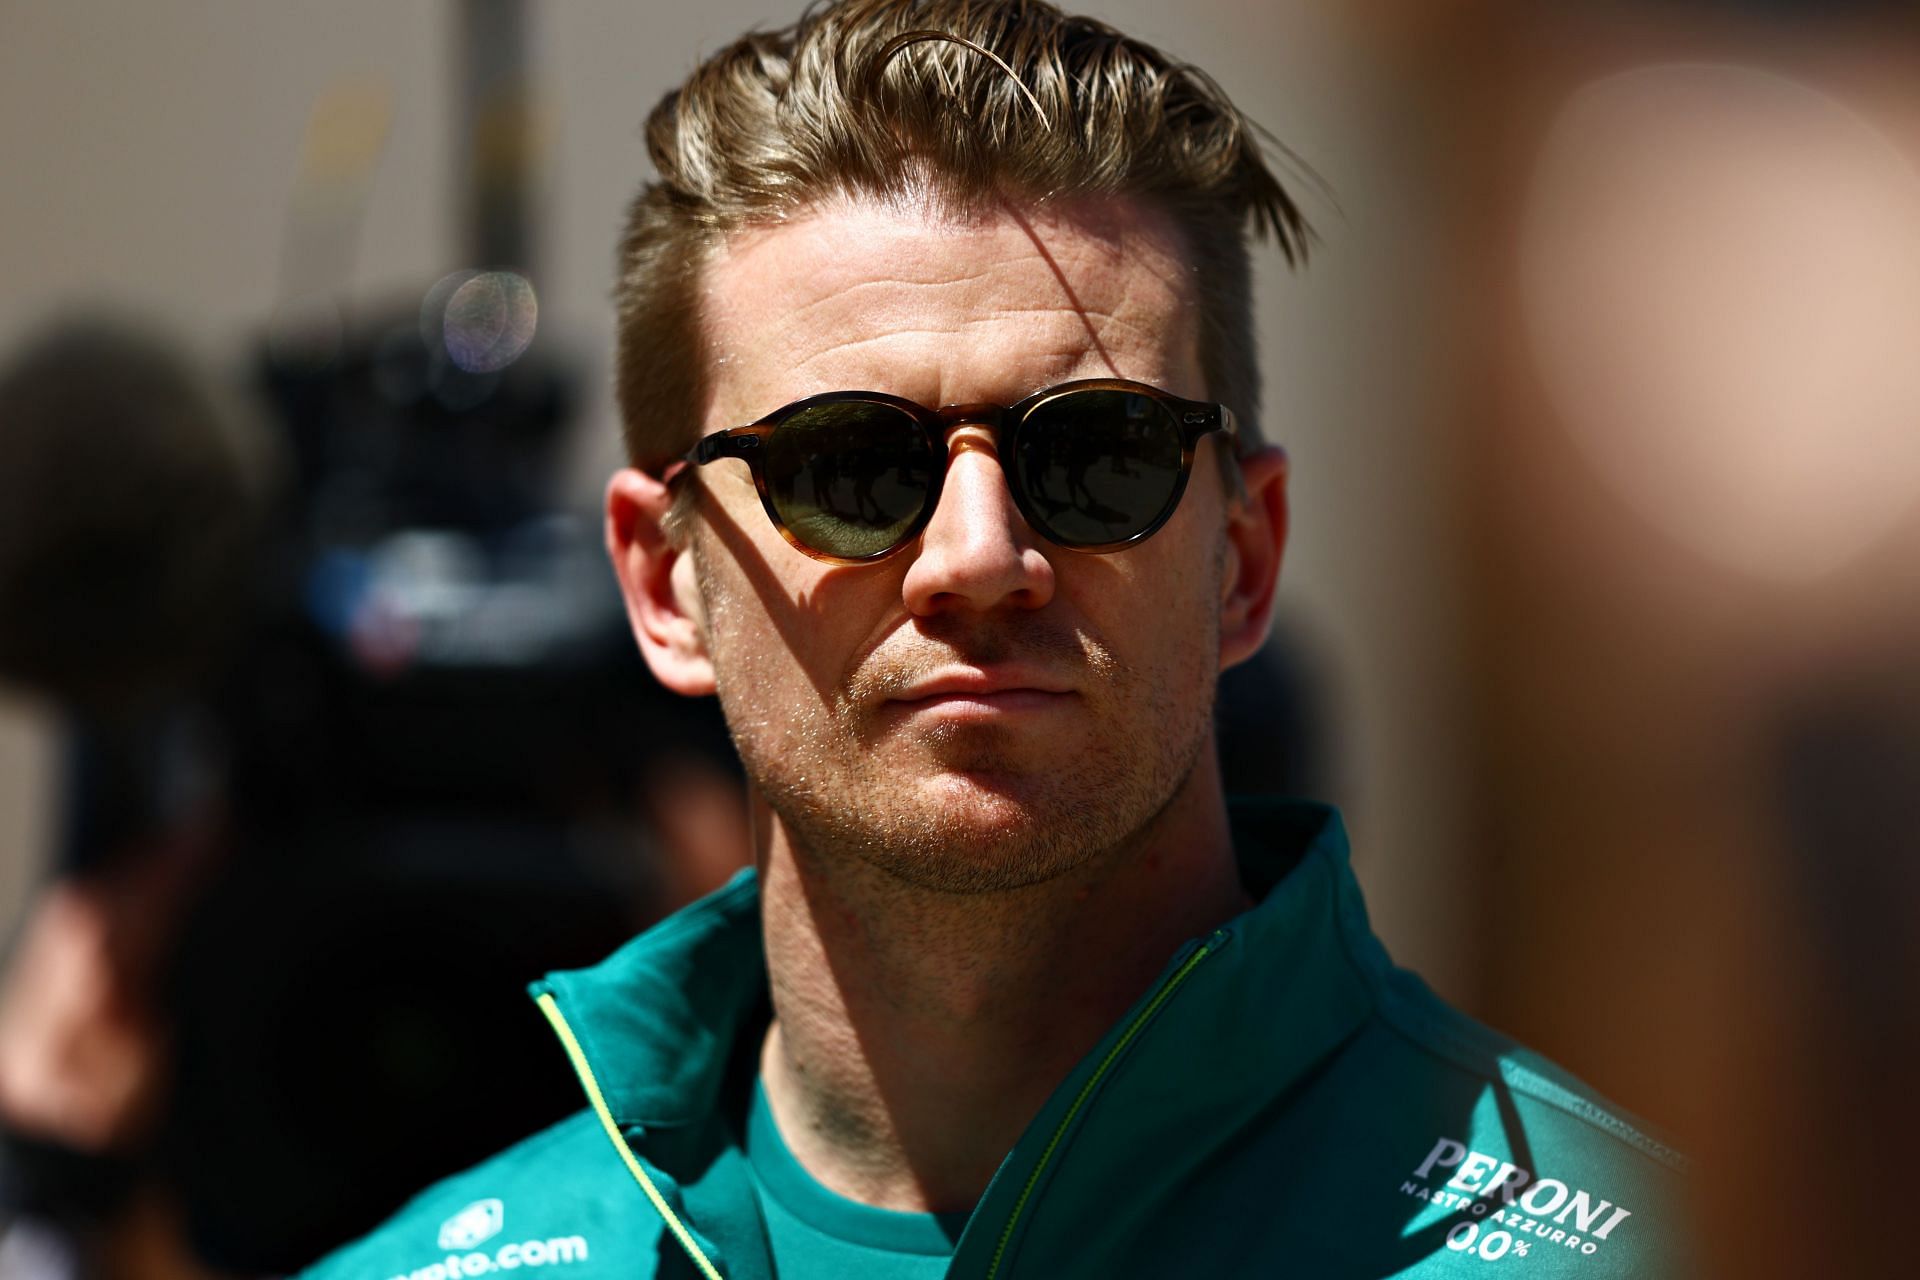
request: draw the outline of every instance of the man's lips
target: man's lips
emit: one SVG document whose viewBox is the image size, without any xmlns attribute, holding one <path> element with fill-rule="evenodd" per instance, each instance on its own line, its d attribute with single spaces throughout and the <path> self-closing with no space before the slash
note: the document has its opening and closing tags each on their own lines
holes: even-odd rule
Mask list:
<svg viewBox="0 0 1920 1280">
<path fill-rule="evenodd" d="M 1073 692 L 1065 681 L 1041 672 L 1011 668 L 947 668 L 916 679 L 888 700 L 906 711 L 938 710 L 950 714 L 983 714 L 1041 709 L 1064 702 Z"/>
</svg>

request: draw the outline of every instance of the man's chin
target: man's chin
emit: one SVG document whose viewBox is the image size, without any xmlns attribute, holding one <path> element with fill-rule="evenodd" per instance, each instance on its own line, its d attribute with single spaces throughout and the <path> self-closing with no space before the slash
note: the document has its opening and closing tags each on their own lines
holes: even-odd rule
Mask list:
<svg viewBox="0 0 1920 1280">
<path fill-rule="evenodd" d="M 1046 787 L 1044 776 L 985 771 L 944 773 L 919 784 L 916 804 L 904 804 L 887 830 L 862 843 L 866 860 L 903 882 L 929 891 L 964 894 L 1010 891 L 1042 883 L 1070 873 L 1097 855 L 1103 846 L 1102 834 L 1087 823 L 1082 806 Z"/>
<path fill-rule="evenodd" d="M 1139 758 L 1070 739 L 1036 746 L 998 734 L 957 736 L 935 743 L 886 737 L 851 755 L 849 773 L 831 773 L 811 787 L 782 770 L 758 777 L 759 787 L 793 838 L 821 859 L 852 858 L 919 889 L 960 895 L 1018 890 L 1067 876 L 1120 846 L 1166 804 L 1178 782 L 1138 769 Z"/>
</svg>

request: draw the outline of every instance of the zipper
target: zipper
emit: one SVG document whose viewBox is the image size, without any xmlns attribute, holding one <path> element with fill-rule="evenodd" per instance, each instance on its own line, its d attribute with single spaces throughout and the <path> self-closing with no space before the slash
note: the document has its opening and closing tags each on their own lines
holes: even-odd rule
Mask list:
<svg viewBox="0 0 1920 1280">
<path fill-rule="evenodd" d="M 535 1001 L 559 1038 L 605 1131 L 632 1175 L 676 1239 L 706 1280 L 723 1280 L 721 1274 L 693 1238 L 689 1230 L 673 1211 L 626 1141 L 611 1113 L 598 1082 L 574 1034 L 550 993 L 540 993 Z"/>
<path fill-rule="evenodd" d="M 1223 931 L 1216 931 L 1207 942 L 1201 944 L 1163 983 L 1147 1004 L 1134 1018 L 1092 1072 L 1056 1126 L 1039 1160 L 1029 1175 L 1001 1232 L 984 1280 L 996 1280 L 1015 1231 L 1040 1181 L 1059 1149 L 1068 1131 L 1109 1071 L 1130 1046 L 1144 1027 L 1195 969 L 1228 935 Z"/>
</svg>

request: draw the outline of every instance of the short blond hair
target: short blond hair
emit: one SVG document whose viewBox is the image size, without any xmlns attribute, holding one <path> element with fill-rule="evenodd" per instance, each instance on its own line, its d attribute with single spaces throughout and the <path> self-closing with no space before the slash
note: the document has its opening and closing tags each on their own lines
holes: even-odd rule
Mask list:
<svg viewBox="0 0 1920 1280">
<path fill-rule="evenodd" d="M 731 231 L 787 217 L 833 198 L 934 199 L 957 213 L 978 212 L 1007 200 L 1036 206 L 1095 197 L 1139 198 L 1166 212 L 1185 240 L 1200 302 L 1200 359 L 1209 394 L 1235 410 L 1245 443 L 1258 441 L 1258 374 L 1252 325 L 1248 232 L 1271 235 L 1290 264 L 1303 257 L 1310 233 L 1301 212 L 1266 164 L 1254 128 L 1207 75 L 1093 19 L 1071 16 L 1035 0 L 840 0 L 811 7 L 790 28 L 748 34 L 704 61 L 648 118 L 645 139 L 659 178 L 643 187 L 631 205 L 619 259 L 617 386 L 627 452 L 632 465 L 656 471 L 695 440 L 709 389 L 698 302 L 699 276 L 716 243 Z"/>
</svg>

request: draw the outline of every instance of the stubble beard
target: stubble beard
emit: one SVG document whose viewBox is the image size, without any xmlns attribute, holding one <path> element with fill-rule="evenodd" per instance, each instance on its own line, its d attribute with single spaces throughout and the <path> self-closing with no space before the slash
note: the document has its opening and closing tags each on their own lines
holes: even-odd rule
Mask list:
<svg viewBox="0 0 1920 1280">
<path fill-rule="evenodd" d="M 1193 658 L 1157 682 L 1125 665 L 1093 635 L 1052 631 L 1028 616 L 979 621 L 945 635 L 936 621 L 933 644 L 893 658 L 872 657 L 823 698 L 808 697 L 802 705 L 769 705 L 767 691 L 782 689 L 763 655 L 729 651 L 726 604 L 707 595 L 720 702 L 746 773 L 782 823 L 797 852 L 825 869 L 853 857 L 906 888 L 948 895 L 1000 894 L 1055 880 L 1118 852 L 1153 823 L 1187 784 L 1210 738 L 1217 671 L 1202 659 L 1217 653 L 1217 640 L 1187 650 Z M 1075 717 L 1090 729 L 1078 743 L 1036 742 L 1030 729 L 946 724 L 918 732 L 882 723 L 886 696 L 944 660 L 989 663 L 1015 656 L 1073 670 L 1084 706 Z"/>
</svg>

